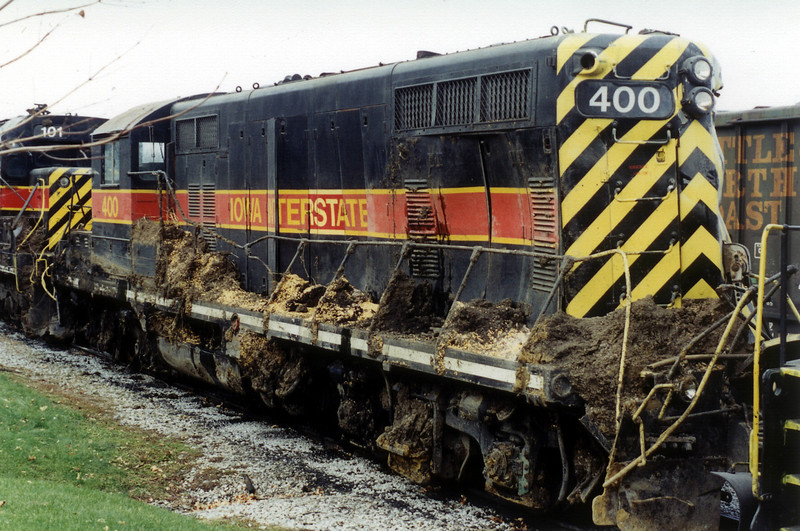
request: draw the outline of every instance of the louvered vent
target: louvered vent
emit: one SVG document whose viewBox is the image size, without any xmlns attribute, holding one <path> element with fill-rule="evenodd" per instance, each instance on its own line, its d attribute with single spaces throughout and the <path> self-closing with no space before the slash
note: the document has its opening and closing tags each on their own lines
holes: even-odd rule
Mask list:
<svg viewBox="0 0 800 531">
<path fill-rule="evenodd" d="M 435 213 L 427 182 L 423 180 L 405 180 L 408 227 L 408 235 L 413 241 L 423 243 L 436 243 L 437 230 Z M 409 260 L 412 275 L 420 277 L 437 278 L 440 274 L 440 250 L 433 248 L 413 248 Z"/>
<path fill-rule="evenodd" d="M 481 103 L 480 107 L 481 121 L 486 122 L 496 121 L 525 119 L 529 117 L 528 105 L 529 97 L 529 88 L 530 70 L 521 70 L 482 77 L 481 82 Z"/>
<path fill-rule="evenodd" d="M 396 128 L 401 130 L 406 129 L 415 129 L 429 127 L 431 124 L 433 105 L 433 92 L 434 88 L 433 84 L 432 84 L 397 89 L 395 97 L 395 116 Z"/>
<path fill-rule="evenodd" d="M 216 239 L 213 235 L 216 228 L 215 188 L 215 184 L 203 184 L 201 191 L 202 217 L 202 223 L 205 228 L 212 232 L 203 231 L 203 237 L 207 242 L 211 251 L 216 251 Z"/>
<path fill-rule="evenodd" d="M 556 203 L 554 181 L 551 177 L 533 177 L 528 179 L 533 230 L 533 251 L 540 253 L 555 256 L 557 252 L 558 232 L 558 222 L 556 212 Z M 534 261 L 534 271 L 533 288 L 545 291 L 550 290 L 558 275 L 557 267 L 559 262 L 555 259 L 537 258 Z"/>
<path fill-rule="evenodd" d="M 475 99 L 477 78 L 469 78 L 439 83 L 437 87 L 437 105 L 436 126 L 463 125 L 473 123 L 475 119 Z"/>
<path fill-rule="evenodd" d="M 201 195 L 201 188 L 199 184 L 188 184 L 188 214 L 191 219 L 198 220 L 202 218 Z"/>
<path fill-rule="evenodd" d="M 188 215 L 191 220 L 200 224 L 208 230 L 202 232 L 202 237 L 208 243 L 210 251 L 216 250 L 216 238 L 212 235 L 216 228 L 215 193 L 215 184 L 189 184 L 188 189 Z"/>
</svg>

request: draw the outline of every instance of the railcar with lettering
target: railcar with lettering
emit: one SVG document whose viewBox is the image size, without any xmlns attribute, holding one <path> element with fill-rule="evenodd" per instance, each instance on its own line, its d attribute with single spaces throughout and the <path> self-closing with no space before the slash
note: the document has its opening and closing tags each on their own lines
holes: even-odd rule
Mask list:
<svg viewBox="0 0 800 531">
<path fill-rule="evenodd" d="M 316 77 L 291 76 L 272 86 L 144 104 L 105 122 L 93 132 L 93 218 L 90 230 L 73 231 L 52 263 L 53 294 L 58 310 L 44 327 L 137 365 L 182 373 L 337 429 L 342 439 L 379 452 L 394 470 L 420 483 L 442 481 L 477 486 L 498 497 L 540 511 L 590 510 L 595 523 L 629 529 L 714 527 L 719 523 L 721 477 L 747 460 L 748 425 L 742 412 L 753 404 L 746 328 L 738 314 L 747 301 L 740 272 L 747 267 L 746 252 L 730 242 L 718 201 L 724 169 L 711 114 L 721 82 L 715 60 L 706 47 L 672 34 L 650 30 L 634 35 L 569 33 L 444 55 L 421 53 L 417 60 Z"/>
<path fill-rule="evenodd" d="M 764 229 L 768 224 L 798 225 L 798 164 L 800 153 L 795 138 L 800 132 L 800 106 L 758 108 L 746 111 L 722 112 L 715 117 L 716 128 L 725 161 L 725 171 L 721 197 L 722 215 L 733 240 L 745 245 L 756 269 L 762 258 L 761 237 Z M 797 264 L 800 247 L 800 235 L 789 232 L 786 248 L 790 263 Z M 772 245 L 773 253 L 767 257 L 767 275 L 775 274 L 780 268 L 779 246 Z M 798 282 L 791 282 L 787 287 L 792 298 L 796 300 L 800 297 Z M 769 325 L 774 327 L 777 310 L 768 304 L 767 313 Z M 798 331 L 796 318 L 790 314 L 791 332 Z"/>
<path fill-rule="evenodd" d="M 750 438 L 748 468 L 725 475 L 725 488 L 742 509 L 740 519 L 759 529 L 774 529 L 798 522 L 797 501 L 800 495 L 800 427 L 796 419 L 800 418 L 800 335 L 800 317 L 796 305 L 800 298 L 797 269 L 800 264 L 800 224 L 798 220 L 797 182 L 800 153 L 796 139 L 800 133 L 800 105 L 718 113 L 716 127 L 725 160 L 724 184 L 721 190 L 721 206 L 726 225 L 733 239 L 741 244 L 752 258 L 752 271 L 741 270 L 741 276 L 752 276 L 754 285 L 758 283 L 760 304 L 756 307 L 757 338 L 763 336 L 754 349 L 752 430 L 759 435 Z"/>
</svg>

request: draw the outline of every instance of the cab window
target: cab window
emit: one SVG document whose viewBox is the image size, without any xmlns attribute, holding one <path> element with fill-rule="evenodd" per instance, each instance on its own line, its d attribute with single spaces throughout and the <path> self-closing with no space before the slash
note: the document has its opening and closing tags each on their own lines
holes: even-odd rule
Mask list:
<svg viewBox="0 0 800 531">
<path fill-rule="evenodd" d="M 138 171 L 165 171 L 165 144 L 156 142 L 138 142 Z"/>
<path fill-rule="evenodd" d="M 119 165 L 119 143 L 114 142 L 114 143 L 103 145 L 102 174 L 101 184 L 106 185 L 118 185 L 120 176 Z"/>
</svg>

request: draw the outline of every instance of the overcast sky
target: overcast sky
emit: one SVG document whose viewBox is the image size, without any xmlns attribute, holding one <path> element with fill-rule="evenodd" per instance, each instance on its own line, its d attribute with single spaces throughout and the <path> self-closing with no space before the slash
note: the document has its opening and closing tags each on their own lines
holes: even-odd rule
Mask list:
<svg viewBox="0 0 800 531">
<path fill-rule="evenodd" d="M 722 66 L 725 85 L 717 109 L 738 110 L 761 106 L 789 105 L 800 102 L 800 0 L 704 0 L 633 1 L 629 0 L 310 0 L 107 0 L 85 7 L 83 17 L 74 12 L 32 18 L 22 22 L 0 26 L 0 65 L 27 51 L 52 28 L 50 36 L 24 58 L 0 68 L 0 118 L 18 115 L 36 103 L 55 104 L 54 110 L 109 117 L 141 103 L 218 90 L 226 91 L 273 83 L 292 73 L 309 74 L 347 70 L 414 58 L 417 50 L 450 52 L 547 35 L 554 24 L 582 32 L 585 18 L 601 18 L 632 25 L 634 33 L 644 28 L 667 30 L 709 45 Z M 92 0 L 16 0 L 0 12 L 0 25 L 43 10 L 62 9 Z M 598 24 L 590 31 L 618 31 Z M 79 87 L 103 68 L 93 80 Z M 58 104 L 54 103 L 80 87 Z"/>
</svg>

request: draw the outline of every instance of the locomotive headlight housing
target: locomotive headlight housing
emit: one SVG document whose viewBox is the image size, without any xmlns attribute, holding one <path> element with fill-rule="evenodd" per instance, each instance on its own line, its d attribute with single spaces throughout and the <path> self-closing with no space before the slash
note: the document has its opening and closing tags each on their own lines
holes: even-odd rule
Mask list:
<svg viewBox="0 0 800 531">
<path fill-rule="evenodd" d="M 706 57 L 700 56 L 696 56 L 688 59 L 684 62 L 681 69 L 686 75 L 689 81 L 695 85 L 699 85 L 708 86 L 712 80 L 713 74 L 713 68 L 710 61 Z"/>
<path fill-rule="evenodd" d="M 707 115 L 713 110 L 715 102 L 715 96 L 709 88 L 705 87 L 695 87 L 688 92 L 682 102 L 685 111 L 692 116 L 698 118 Z"/>
<path fill-rule="evenodd" d="M 577 50 L 573 57 L 573 72 L 575 75 L 590 76 L 602 74 L 608 64 L 602 59 L 598 50 L 590 48 Z"/>
</svg>

